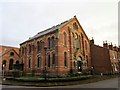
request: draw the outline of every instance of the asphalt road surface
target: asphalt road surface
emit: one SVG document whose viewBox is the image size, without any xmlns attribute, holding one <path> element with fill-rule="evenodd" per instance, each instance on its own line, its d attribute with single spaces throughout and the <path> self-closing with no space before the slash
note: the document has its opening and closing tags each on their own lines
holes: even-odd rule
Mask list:
<svg viewBox="0 0 120 90">
<path fill-rule="evenodd" d="M 108 87 L 108 90 L 111 90 L 109 89 L 113 90 L 117 90 L 119 89 L 115 89 L 113 88 L 118 88 L 120 85 L 117 84 L 119 84 L 118 80 L 119 82 L 118 78 L 114 78 L 112 79 L 106 80 L 93 83 L 78 85 L 74 85 L 66 86 L 62 86 L 48 87 L 32 87 L 28 86 L 30 87 L 22 86 L 11 86 L 3 85 L 2 87 L 3 89 L 1 90 L 19 90 L 17 89 L 22 90 L 37 90 L 35 89 L 40 90 L 41 88 L 44 89 L 48 90 L 51 89 L 49 90 L 53 89 L 60 90 L 58 89 L 64 90 L 62 88 L 68 89 L 68 88 L 72 89 L 73 88 L 77 88 L 75 89 L 80 88 L 81 88 L 87 90 L 88 87 L 89 89 L 90 90 L 90 89 L 93 90 L 93 88 L 105 88 L 105 90 L 107 90 Z M 24 89 L 19 89 L 19 88 L 23 88 Z M 104 89 L 99 89 L 102 90 Z M 82 89 L 78 89 L 80 90 Z M 13 89 L 14 88 L 16 89 Z"/>
</svg>

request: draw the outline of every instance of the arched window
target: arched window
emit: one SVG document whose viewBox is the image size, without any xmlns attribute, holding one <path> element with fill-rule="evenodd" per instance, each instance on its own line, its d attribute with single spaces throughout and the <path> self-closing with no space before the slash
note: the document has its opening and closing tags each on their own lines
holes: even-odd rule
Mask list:
<svg viewBox="0 0 120 90">
<path fill-rule="evenodd" d="M 50 38 L 48 38 L 48 47 L 50 50 Z"/>
<path fill-rule="evenodd" d="M 63 36 L 63 45 L 66 46 L 66 33 L 64 31 Z"/>
<path fill-rule="evenodd" d="M 37 52 L 39 52 L 39 40 L 37 43 Z"/>
<path fill-rule="evenodd" d="M 53 52 L 52 57 L 52 64 L 55 64 L 55 54 Z"/>
<path fill-rule="evenodd" d="M 78 40 L 78 34 L 76 32 L 75 35 L 74 46 L 76 48 L 78 48 L 79 43 Z"/>
<path fill-rule="evenodd" d="M 31 53 L 31 45 L 29 43 L 29 53 Z"/>
<path fill-rule="evenodd" d="M 13 64 L 14 60 L 12 59 L 10 59 L 9 64 L 9 70 L 12 70 L 13 68 Z"/>
<path fill-rule="evenodd" d="M 48 67 L 50 67 L 50 53 L 48 56 Z"/>
<path fill-rule="evenodd" d="M 74 60 L 74 62 L 74 68 L 76 65 Z"/>
<path fill-rule="evenodd" d="M 88 66 L 88 56 L 86 56 L 87 68 Z"/>
<path fill-rule="evenodd" d="M 52 48 L 54 48 L 54 37 L 52 37 Z"/>
<path fill-rule="evenodd" d="M 87 52 L 87 43 L 85 39 L 85 48 Z"/>
<path fill-rule="evenodd" d="M 68 53 L 64 52 L 64 66 L 67 67 L 67 54 Z"/>
<path fill-rule="evenodd" d="M 38 57 L 37 62 L 37 67 L 39 68 L 41 65 L 41 59 L 42 58 Z"/>
<path fill-rule="evenodd" d="M 31 68 L 31 59 L 29 59 L 28 62 L 28 68 Z"/>
<path fill-rule="evenodd" d="M 11 51 L 10 56 L 14 56 L 14 53 L 12 52 Z"/>
</svg>

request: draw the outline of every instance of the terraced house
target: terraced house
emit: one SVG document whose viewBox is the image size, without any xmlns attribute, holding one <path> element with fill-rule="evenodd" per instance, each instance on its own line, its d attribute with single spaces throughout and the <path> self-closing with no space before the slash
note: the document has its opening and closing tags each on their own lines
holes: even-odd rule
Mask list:
<svg viewBox="0 0 120 90">
<path fill-rule="evenodd" d="M 24 64 L 24 71 L 26 74 L 30 74 L 34 73 L 36 75 L 42 75 L 45 69 L 48 74 L 65 74 L 82 72 L 90 68 L 91 68 L 90 55 L 90 43 L 88 38 L 86 34 L 80 24 L 75 15 L 74 17 L 69 20 L 66 21 L 41 32 L 30 38 L 26 41 L 20 44 L 20 58 L 21 60 Z"/>
</svg>

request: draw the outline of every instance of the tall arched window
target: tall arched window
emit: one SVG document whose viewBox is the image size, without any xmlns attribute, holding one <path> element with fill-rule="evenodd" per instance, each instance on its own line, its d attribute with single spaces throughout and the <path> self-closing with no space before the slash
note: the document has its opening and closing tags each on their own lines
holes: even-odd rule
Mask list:
<svg viewBox="0 0 120 90">
<path fill-rule="evenodd" d="M 54 66 L 55 62 L 55 54 L 53 52 L 52 57 L 52 63 Z"/>
<path fill-rule="evenodd" d="M 31 53 L 31 45 L 29 43 L 29 53 Z"/>
<path fill-rule="evenodd" d="M 85 48 L 87 52 L 87 43 L 85 39 Z"/>
<path fill-rule="evenodd" d="M 68 53 L 64 52 L 64 66 L 67 67 L 67 54 Z"/>
<path fill-rule="evenodd" d="M 37 52 L 39 52 L 40 51 L 39 42 L 38 40 L 37 45 Z"/>
<path fill-rule="evenodd" d="M 13 68 L 13 64 L 14 60 L 12 59 L 10 59 L 9 64 L 9 70 L 12 70 Z"/>
<path fill-rule="evenodd" d="M 50 53 L 48 56 L 48 67 L 50 67 Z"/>
<path fill-rule="evenodd" d="M 52 48 L 54 48 L 54 37 L 52 37 Z"/>
<path fill-rule="evenodd" d="M 48 47 L 50 50 L 50 38 L 48 38 Z"/>
<path fill-rule="evenodd" d="M 63 45 L 66 46 L 66 33 L 64 31 L 63 36 Z"/>
<path fill-rule="evenodd" d="M 81 49 L 81 38 L 79 34 L 79 49 Z"/>
<path fill-rule="evenodd" d="M 87 66 L 88 68 L 88 56 L 86 56 L 86 60 Z"/>
<path fill-rule="evenodd" d="M 37 62 L 37 67 L 39 68 L 41 65 L 41 59 L 42 58 L 38 57 Z"/>
<path fill-rule="evenodd" d="M 31 68 L 31 59 L 29 59 L 28 62 L 28 68 Z"/>
</svg>

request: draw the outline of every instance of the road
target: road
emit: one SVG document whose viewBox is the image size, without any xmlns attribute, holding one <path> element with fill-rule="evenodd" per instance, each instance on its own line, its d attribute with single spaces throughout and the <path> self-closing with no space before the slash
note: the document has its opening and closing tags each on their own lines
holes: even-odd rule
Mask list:
<svg viewBox="0 0 120 90">
<path fill-rule="evenodd" d="M 31 87 L 29 86 L 30 87 L 20 86 L 6 86 L 4 85 L 1 87 L 6 88 L 118 88 L 118 80 L 119 82 L 118 78 L 114 78 L 112 79 L 106 80 L 93 83 L 86 84 L 78 85 L 62 86 L 48 87 Z M 3 90 L 4 90 L 4 89 L 3 88 Z"/>
</svg>

